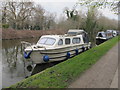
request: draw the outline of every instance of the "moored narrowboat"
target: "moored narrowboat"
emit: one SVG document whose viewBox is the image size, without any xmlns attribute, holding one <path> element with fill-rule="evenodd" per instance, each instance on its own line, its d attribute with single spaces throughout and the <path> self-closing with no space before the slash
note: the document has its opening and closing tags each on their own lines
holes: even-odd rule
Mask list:
<svg viewBox="0 0 120 90">
<path fill-rule="evenodd" d="M 96 38 L 96 44 L 98 45 L 108 40 L 109 38 L 110 40 L 113 36 L 113 33 L 109 31 L 103 32 L 105 31 L 100 31 L 102 32 L 98 32 Z"/>
</svg>

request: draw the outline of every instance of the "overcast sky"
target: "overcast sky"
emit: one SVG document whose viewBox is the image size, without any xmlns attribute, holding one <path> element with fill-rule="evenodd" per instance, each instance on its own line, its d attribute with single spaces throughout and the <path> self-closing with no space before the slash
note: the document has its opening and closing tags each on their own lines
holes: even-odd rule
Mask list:
<svg viewBox="0 0 120 90">
<path fill-rule="evenodd" d="M 59 0 L 53 1 L 55 0 L 49 0 L 49 3 L 48 0 L 45 1 L 45 0 L 44 1 L 42 0 L 39 1 L 34 2 L 38 4 L 39 4 L 47 11 L 52 13 L 56 13 L 57 17 L 57 18 L 61 16 L 62 15 L 64 15 L 63 11 L 65 7 L 69 7 L 67 8 L 72 9 L 74 5 L 75 5 L 78 0 L 68 0 L 70 1 L 66 0 L 62 1 L 64 0 Z M 105 9 L 101 10 L 100 9 L 101 13 L 104 13 L 102 14 L 111 19 L 115 19 L 118 20 L 118 16 L 116 15 L 108 9 L 103 8 Z M 84 13 L 86 10 L 86 9 L 82 7 L 79 5 L 78 5 L 76 9 L 78 10 L 82 10 Z"/>
<path fill-rule="evenodd" d="M 70 9 L 72 9 L 76 2 L 80 1 L 78 0 L 8 0 L 10 1 L 21 2 L 22 1 L 27 2 L 31 2 L 29 1 L 34 2 L 37 4 L 40 4 L 45 10 L 52 13 L 56 13 L 57 17 L 57 18 L 61 16 L 62 14 L 62 16 L 66 14 L 63 13 L 64 8 L 67 7 Z M 115 19 L 118 20 L 118 15 L 113 14 L 113 12 L 112 12 L 108 9 L 102 9 L 104 10 L 100 10 L 103 15 L 111 19 Z M 87 10 L 79 5 L 78 5 L 76 9 L 78 10 L 82 10 L 82 12 L 88 11 Z M 112 0 L 106 0 L 110 2 L 110 1 L 114 1 Z M 6 1 L 4 0 L 0 0 L 1 1 Z"/>
</svg>

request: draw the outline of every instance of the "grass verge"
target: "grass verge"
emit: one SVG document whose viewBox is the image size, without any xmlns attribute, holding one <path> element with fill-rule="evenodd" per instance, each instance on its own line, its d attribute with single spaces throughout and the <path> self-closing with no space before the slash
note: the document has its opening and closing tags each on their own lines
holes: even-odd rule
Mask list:
<svg viewBox="0 0 120 90">
<path fill-rule="evenodd" d="M 108 52 L 108 50 L 112 48 L 120 39 L 117 38 L 119 37 L 116 37 L 112 39 L 107 41 L 104 43 L 89 50 L 85 52 L 83 52 L 83 53 L 72 58 L 61 63 L 56 65 L 53 67 L 47 69 L 43 71 L 42 72 L 32 76 L 16 84 L 11 86 L 10 88 L 64 88 L 68 86 L 71 82 L 72 81 L 79 76 L 80 76 L 80 74 L 89 68 L 94 64 L 107 52 Z"/>
</svg>

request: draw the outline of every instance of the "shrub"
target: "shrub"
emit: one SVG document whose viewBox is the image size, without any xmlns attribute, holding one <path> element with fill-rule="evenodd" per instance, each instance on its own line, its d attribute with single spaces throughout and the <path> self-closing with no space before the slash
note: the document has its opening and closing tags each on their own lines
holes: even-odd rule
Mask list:
<svg viewBox="0 0 120 90">
<path fill-rule="evenodd" d="M 9 24 L 2 24 L 2 28 L 9 28 Z"/>
</svg>

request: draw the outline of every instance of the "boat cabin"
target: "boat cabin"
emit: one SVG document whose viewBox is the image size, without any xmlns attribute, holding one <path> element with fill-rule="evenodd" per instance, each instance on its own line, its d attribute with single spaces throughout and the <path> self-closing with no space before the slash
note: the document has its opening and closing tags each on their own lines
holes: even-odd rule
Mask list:
<svg viewBox="0 0 120 90">
<path fill-rule="evenodd" d="M 89 43 L 89 41 L 87 33 L 83 30 L 69 30 L 67 34 L 63 35 L 44 35 L 38 40 L 37 45 L 40 46 L 57 47 L 68 46 L 72 45 L 79 44 Z"/>
<path fill-rule="evenodd" d="M 107 32 L 111 32 L 113 36 L 113 37 L 117 36 L 117 31 L 115 30 L 107 30 Z"/>
<path fill-rule="evenodd" d="M 102 32 L 98 32 L 96 38 L 96 44 L 98 45 L 113 37 L 113 36 L 112 32 L 108 31 L 104 32 L 103 30 Z"/>
<path fill-rule="evenodd" d="M 97 37 L 96 35 L 96 39 L 101 39 L 105 40 L 109 39 L 113 37 L 112 32 L 106 31 L 107 32 L 101 31 L 103 32 L 98 32 Z"/>
</svg>

